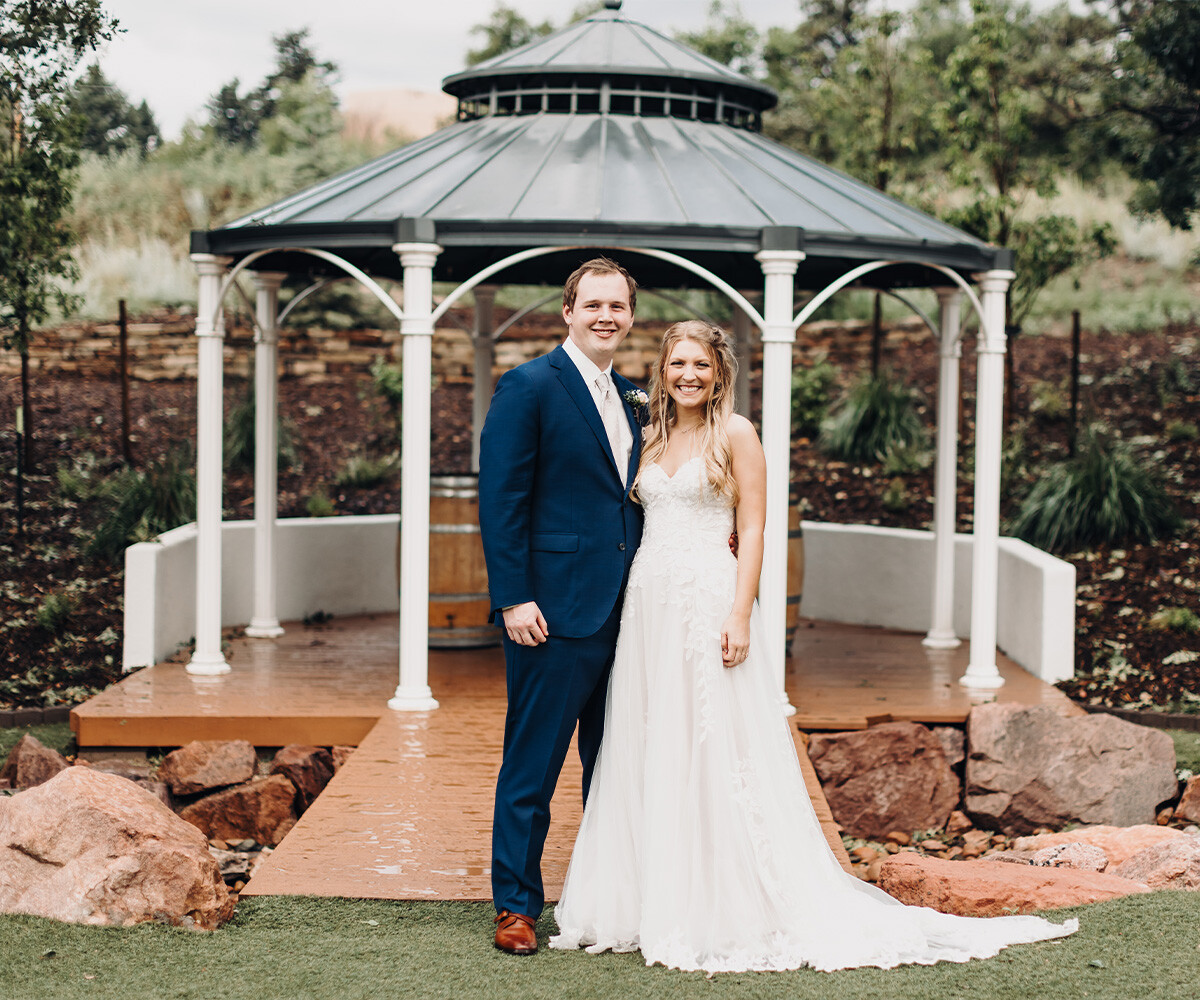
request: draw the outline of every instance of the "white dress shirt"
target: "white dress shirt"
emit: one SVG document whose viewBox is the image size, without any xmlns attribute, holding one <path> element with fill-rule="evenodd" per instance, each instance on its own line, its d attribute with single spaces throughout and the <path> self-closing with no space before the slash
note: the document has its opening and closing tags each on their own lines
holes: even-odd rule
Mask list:
<svg viewBox="0 0 1200 1000">
<path fill-rule="evenodd" d="M 619 465 L 619 470 L 624 480 L 624 474 L 627 469 L 633 446 L 633 437 L 623 403 L 612 375 L 611 363 L 604 369 L 598 368 L 568 336 L 563 345 L 565 351 L 576 367 L 590 391 L 598 413 L 603 421 L 602 399 L 601 392 L 596 383 L 597 377 L 601 374 L 607 375 L 610 382 L 613 401 L 619 418 L 617 422 L 620 444 L 614 457 Z"/>
</svg>

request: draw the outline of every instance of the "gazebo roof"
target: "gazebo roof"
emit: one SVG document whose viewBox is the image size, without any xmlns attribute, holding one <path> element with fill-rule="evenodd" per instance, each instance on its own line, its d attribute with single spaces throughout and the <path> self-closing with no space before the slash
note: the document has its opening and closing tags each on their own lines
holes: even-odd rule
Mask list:
<svg viewBox="0 0 1200 1000">
<path fill-rule="evenodd" d="M 444 89 L 459 97 L 459 121 L 427 137 L 214 230 L 193 234 L 193 250 L 235 255 L 273 247 L 301 246 L 329 248 L 375 274 L 396 275 L 400 267 L 391 247 L 420 233 L 443 246 L 435 277 L 460 281 L 492 262 L 526 247 L 595 245 L 655 248 L 683 254 L 744 288 L 762 281 L 752 254 L 766 245 L 805 250 L 797 285 L 817 288 L 858 260 L 890 259 L 939 263 L 968 273 L 1008 264 L 1007 251 L 997 250 L 842 173 L 761 136 L 759 114 L 775 102 L 774 92 L 627 18 L 611 7 L 549 36 L 446 79 Z M 678 268 L 638 258 L 636 270 L 649 284 L 688 285 L 694 280 Z M 542 282 L 554 263 L 543 258 L 506 272 L 506 281 Z M 928 283 L 928 270 L 918 266 L 885 272 L 893 284 Z M 301 265 L 275 254 L 263 267 Z M 580 254 L 572 250 L 564 263 L 569 271 Z M 312 257 L 298 269 L 312 270 Z"/>
</svg>

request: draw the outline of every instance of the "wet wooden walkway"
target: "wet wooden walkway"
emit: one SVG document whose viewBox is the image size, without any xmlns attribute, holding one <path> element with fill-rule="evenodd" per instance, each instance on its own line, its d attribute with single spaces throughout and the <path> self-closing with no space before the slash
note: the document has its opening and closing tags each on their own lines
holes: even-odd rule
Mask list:
<svg viewBox="0 0 1200 1000">
<path fill-rule="evenodd" d="M 499 649 L 431 652 L 430 683 L 441 707 L 430 713 L 398 713 L 385 709 L 397 679 L 395 614 L 340 619 L 315 628 L 290 623 L 284 636 L 273 640 L 234 638 L 229 649 L 232 672 L 216 679 L 190 677 L 181 663 L 164 663 L 138 672 L 73 711 L 71 720 L 80 746 L 177 746 L 194 739 L 247 739 L 259 746 L 352 744 L 359 747 L 243 891 L 252 895 L 298 894 L 371 898 L 488 899 L 492 800 L 502 738 L 505 701 L 503 661 Z M 925 651 L 918 636 L 884 630 L 803 622 L 785 680 L 790 699 L 800 709 L 791 726 L 812 799 L 831 847 L 848 868 L 839 836 L 804 749 L 803 730 L 861 728 L 890 718 L 942 723 L 964 721 L 973 698 L 955 682 L 967 666 L 966 646 L 949 654 Z M 557 898 L 581 814 L 579 761 L 572 751 L 559 784 L 543 866 L 548 899 Z M 1003 700 L 1071 707 L 1063 695 L 1006 661 L 1000 665 L 1008 682 L 997 694 Z"/>
</svg>

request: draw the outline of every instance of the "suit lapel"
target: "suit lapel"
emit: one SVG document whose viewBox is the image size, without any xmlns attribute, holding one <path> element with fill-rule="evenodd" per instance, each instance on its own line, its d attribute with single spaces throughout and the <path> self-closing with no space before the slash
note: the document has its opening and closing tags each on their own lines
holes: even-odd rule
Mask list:
<svg viewBox="0 0 1200 1000">
<path fill-rule="evenodd" d="M 637 388 L 634 384 L 614 371 L 614 385 L 620 394 L 624 410 L 632 436 L 633 444 L 626 476 L 626 491 L 631 487 L 639 465 L 642 442 L 641 425 L 633 406 L 625 399 L 626 393 Z"/>
<path fill-rule="evenodd" d="M 617 471 L 616 461 L 608 440 L 608 436 L 591 393 L 575 365 L 560 345 L 549 356 L 551 366 L 556 369 L 559 380 L 579 410 L 582 417 L 591 429 L 608 460 L 615 475 Z"/>
</svg>

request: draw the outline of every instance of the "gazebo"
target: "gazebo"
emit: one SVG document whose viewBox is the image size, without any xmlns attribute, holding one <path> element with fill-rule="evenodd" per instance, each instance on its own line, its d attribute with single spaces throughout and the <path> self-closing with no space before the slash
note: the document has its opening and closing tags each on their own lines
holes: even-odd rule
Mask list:
<svg viewBox="0 0 1200 1000">
<path fill-rule="evenodd" d="M 437 707 L 427 680 L 431 342 L 438 320 L 470 291 L 476 305 L 474 399 L 476 437 L 491 394 L 492 342 L 491 302 L 496 283 L 555 284 L 585 256 L 604 251 L 624 261 L 646 287 L 716 289 L 732 300 L 740 355 L 749 358 L 755 329 L 762 340 L 762 436 L 768 464 L 767 542 L 759 597 L 779 664 L 784 662 L 792 354 L 797 329 L 835 292 L 854 284 L 902 295 L 905 288 L 934 287 L 941 308 L 932 325 L 941 353 L 935 486 L 935 559 L 927 646 L 953 646 L 955 487 L 962 299 L 973 307 L 979 319 L 970 662 L 961 684 L 988 689 L 1003 683 L 996 665 L 1004 303 L 1013 257 L 761 135 L 761 114 L 776 103 L 775 93 L 622 14 L 620 0 L 609 0 L 602 11 L 544 38 L 445 79 L 443 88 L 458 99 L 457 121 L 434 134 L 219 228 L 192 234 L 191 253 L 199 274 L 198 493 L 194 675 L 228 672 L 221 646 L 222 302 L 245 270 L 255 288 L 257 416 L 252 637 L 280 634 L 276 606 L 276 350 L 279 286 L 288 273 L 312 276 L 313 287 L 347 275 L 375 293 L 400 324 L 403 371 L 399 681 L 390 708 L 421 711 Z M 378 285 L 377 278 L 403 280 L 403 308 Z M 434 308 L 433 282 L 456 285 Z M 797 293 L 810 293 L 797 312 Z"/>
</svg>

